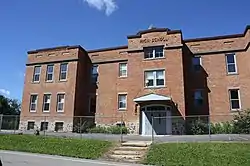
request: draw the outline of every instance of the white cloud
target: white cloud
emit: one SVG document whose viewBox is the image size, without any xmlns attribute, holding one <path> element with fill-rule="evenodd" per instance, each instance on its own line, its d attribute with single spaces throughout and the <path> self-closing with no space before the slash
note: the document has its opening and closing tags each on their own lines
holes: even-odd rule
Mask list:
<svg viewBox="0 0 250 166">
<path fill-rule="evenodd" d="M 9 91 L 5 89 L 0 89 L 0 94 L 6 95 L 9 96 L 10 95 L 10 91 Z"/>
<path fill-rule="evenodd" d="M 83 1 L 88 3 L 89 6 L 96 8 L 96 9 L 101 11 L 104 10 L 105 10 L 106 15 L 108 16 L 114 12 L 118 7 L 115 1 L 116 0 L 83 0 Z"/>
</svg>

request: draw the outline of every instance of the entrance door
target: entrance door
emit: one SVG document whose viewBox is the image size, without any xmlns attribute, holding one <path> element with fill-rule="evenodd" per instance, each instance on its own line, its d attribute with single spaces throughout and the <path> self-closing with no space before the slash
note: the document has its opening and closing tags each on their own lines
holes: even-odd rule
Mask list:
<svg viewBox="0 0 250 166">
<path fill-rule="evenodd" d="M 162 106 L 147 106 L 142 109 L 142 135 L 152 135 L 152 133 L 155 135 L 162 135 L 171 134 L 172 129 L 171 116 L 171 111 L 170 107 Z"/>
</svg>

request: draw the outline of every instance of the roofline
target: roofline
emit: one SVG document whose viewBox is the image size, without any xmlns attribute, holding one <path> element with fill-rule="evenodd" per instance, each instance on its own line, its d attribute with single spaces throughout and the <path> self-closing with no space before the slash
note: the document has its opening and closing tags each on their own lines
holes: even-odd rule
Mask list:
<svg viewBox="0 0 250 166">
<path fill-rule="evenodd" d="M 214 40 L 227 39 L 231 38 L 235 38 L 244 37 L 249 29 L 250 29 L 250 25 L 247 25 L 245 29 L 244 33 L 240 34 L 226 35 L 217 36 L 209 37 L 194 38 L 192 39 L 185 39 L 182 41 L 187 42 L 194 42 L 201 41 Z"/>
<path fill-rule="evenodd" d="M 110 47 L 106 48 L 96 49 L 91 50 L 87 50 L 88 53 L 100 52 L 105 51 L 109 51 L 121 49 L 127 49 L 128 47 L 128 45 L 124 45 L 122 46 Z"/>
<path fill-rule="evenodd" d="M 142 34 L 153 32 L 167 32 L 169 34 L 182 33 L 181 30 L 171 30 L 167 28 L 150 28 L 152 29 L 143 30 L 139 31 L 136 35 L 129 35 L 128 34 L 127 39 L 140 38 Z"/>
<path fill-rule="evenodd" d="M 64 50 L 64 49 L 68 50 L 73 49 L 77 49 L 77 48 L 82 50 L 83 51 L 87 51 L 79 45 L 70 46 L 66 45 L 68 46 L 62 46 L 47 48 L 33 50 L 26 52 L 29 54 L 33 54 L 46 51 L 60 50 Z"/>
</svg>

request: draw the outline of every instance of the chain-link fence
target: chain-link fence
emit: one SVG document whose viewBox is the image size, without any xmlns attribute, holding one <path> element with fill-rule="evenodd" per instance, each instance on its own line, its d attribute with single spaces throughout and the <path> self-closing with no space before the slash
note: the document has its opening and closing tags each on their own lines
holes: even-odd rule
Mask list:
<svg viewBox="0 0 250 166">
<path fill-rule="evenodd" d="M 245 114 L 235 114 L 231 115 L 200 115 L 181 117 L 183 116 L 168 116 L 160 117 L 155 116 L 149 117 L 153 120 L 148 121 L 149 125 L 148 125 L 151 131 L 151 136 L 152 142 L 186 142 L 209 141 L 250 141 L 250 125 L 249 120 L 250 116 Z"/>
<path fill-rule="evenodd" d="M 70 117 L 62 115 L 60 116 L 24 116 L 0 115 L 0 134 L 27 134 L 48 136 L 69 137 L 92 139 L 97 139 L 113 141 L 118 141 L 139 140 L 157 142 L 184 142 L 207 141 L 246 141 L 250 140 L 250 115 L 212 115 L 180 116 L 153 116 L 160 114 L 155 114 L 147 114 L 143 117 L 131 122 L 122 116 L 80 116 Z"/>
<path fill-rule="evenodd" d="M 76 116 L 72 117 L 64 116 L 21 116 L 4 115 L 0 115 L 0 133 L 9 134 L 30 134 L 48 136 L 69 137 L 84 138 L 95 139 L 110 140 L 119 141 L 123 141 L 123 135 L 126 135 L 130 133 L 129 128 L 125 126 L 125 123 L 122 116 Z"/>
</svg>

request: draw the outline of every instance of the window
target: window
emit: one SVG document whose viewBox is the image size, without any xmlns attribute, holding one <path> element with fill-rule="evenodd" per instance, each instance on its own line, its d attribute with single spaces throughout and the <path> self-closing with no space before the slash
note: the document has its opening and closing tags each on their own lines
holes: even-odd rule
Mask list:
<svg viewBox="0 0 250 166">
<path fill-rule="evenodd" d="M 91 76 L 93 85 L 94 84 L 96 84 L 98 80 L 98 65 L 93 65 L 92 67 L 92 71 Z"/>
<path fill-rule="evenodd" d="M 42 131 L 47 130 L 48 130 L 48 122 L 41 122 L 40 130 Z"/>
<path fill-rule="evenodd" d="M 57 94 L 57 112 L 63 112 L 64 110 L 64 104 L 65 98 L 65 94 Z"/>
<path fill-rule="evenodd" d="M 201 90 L 196 90 L 194 93 L 194 102 L 195 106 L 201 106 L 203 103 L 203 91 Z"/>
<path fill-rule="evenodd" d="M 33 130 L 35 125 L 35 122 L 28 122 L 27 129 L 28 130 Z"/>
<path fill-rule="evenodd" d="M 127 63 L 120 63 L 119 66 L 119 77 L 127 77 Z"/>
<path fill-rule="evenodd" d="M 33 81 L 34 82 L 39 82 L 40 80 L 41 66 L 35 66 L 34 68 Z"/>
<path fill-rule="evenodd" d="M 163 70 L 158 70 L 154 71 L 145 71 L 145 86 L 148 87 L 160 87 L 165 85 L 165 71 Z"/>
<path fill-rule="evenodd" d="M 31 95 L 30 98 L 30 112 L 36 112 L 37 105 L 38 95 Z"/>
<path fill-rule="evenodd" d="M 233 74 L 237 73 L 236 61 L 236 57 L 234 53 L 230 54 L 226 54 L 226 58 L 227 68 L 227 73 L 229 74 Z"/>
<path fill-rule="evenodd" d="M 49 112 L 50 108 L 51 96 L 51 94 L 44 94 L 43 103 L 43 112 Z"/>
<path fill-rule="evenodd" d="M 89 112 L 92 113 L 96 113 L 96 95 L 93 95 L 89 96 Z"/>
<path fill-rule="evenodd" d="M 239 89 L 231 89 L 230 91 L 229 89 L 230 103 L 231 110 L 236 110 L 241 108 L 240 97 L 240 93 Z"/>
<path fill-rule="evenodd" d="M 66 80 L 67 79 L 67 75 L 68 65 L 67 63 L 64 63 L 60 65 L 60 73 L 59 80 Z"/>
<path fill-rule="evenodd" d="M 195 72 L 201 71 L 201 57 L 193 57 L 192 59 L 193 69 Z"/>
<path fill-rule="evenodd" d="M 118 94 L 118 108 L 121 109 L 126 109 L 127 101 L 127 95 L 125 94 Z"/>
<path fill-rule="evenodd" d="M 163 46 L 157 46 L 155 47 L 150 47 L 144 48 L 144 58 L 147 59 L 161 58 L 164 57 L 164 53 Z"/>
<path fill-rule="evenodd" d="M 61 122 L 55 122 L 55 131 L 63 131 L 63 124 L 65 123 Z"/>
<path fill-rule="evenodd" d="M 46 81 L 53 81 L 54 65 L 47 65 L 47 72 L 46 77 Z"/>
</svg>

